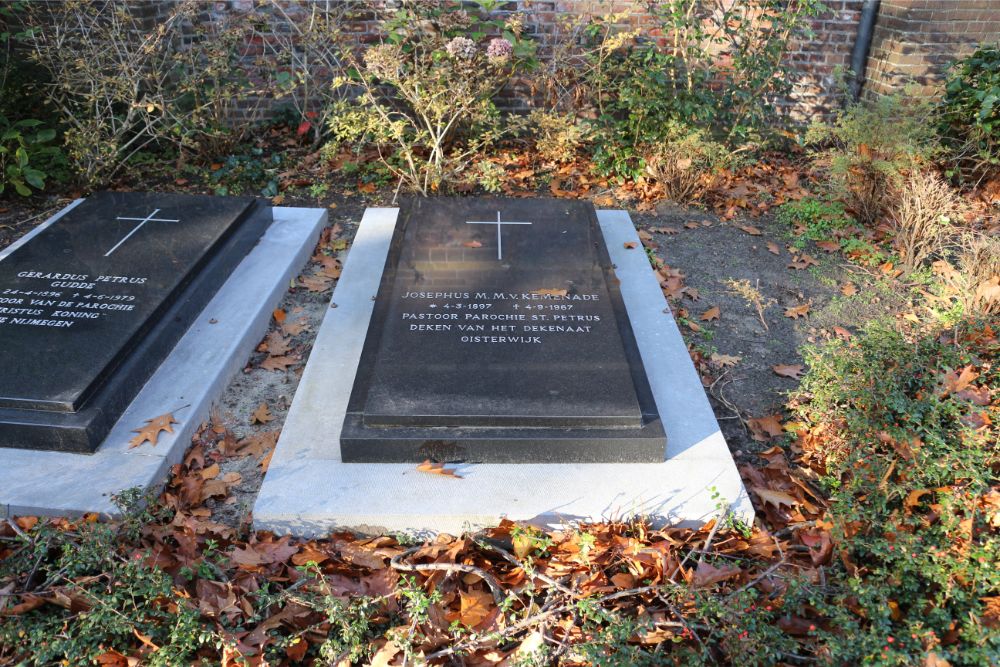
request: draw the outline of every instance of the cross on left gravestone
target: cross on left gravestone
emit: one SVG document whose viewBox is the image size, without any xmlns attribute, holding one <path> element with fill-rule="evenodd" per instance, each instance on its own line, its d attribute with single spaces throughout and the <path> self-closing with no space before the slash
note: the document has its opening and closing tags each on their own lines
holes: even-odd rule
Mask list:
<svg viewBox="0 0 1000 667">
<path fill-rule="evenodd" d="M 271 209 L 249 198 L 133 193 L 96 193 L 0 261 L 0 357 L 6 372 L 0 374 L 0 447 L 93 452 L 129 403 L 243 257 L 250 251 L 271 222 Z"/>
</svg>

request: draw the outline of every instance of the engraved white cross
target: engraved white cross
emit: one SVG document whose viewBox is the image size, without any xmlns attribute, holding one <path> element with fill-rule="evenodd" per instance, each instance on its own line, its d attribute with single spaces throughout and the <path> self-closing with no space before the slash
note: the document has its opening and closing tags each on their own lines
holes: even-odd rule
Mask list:
<svg viewBox="0 0 1000 667">
<path fill-rule="evenodd" d="M 502 260 L 502 248 L 501 225 L 531 225 L 531 222 L 514 222 L 506 221 L 500 222 L 501 213 L 498 211 L 496 221 L 466 221 L 466 224 L 482 224 L 497 225 L 497 232 L 498 260 Z"/>
<path fill-rule="evenodd" d="M 151 221 L 156 222 L 179 222 L 179 220 L 173 219 L 159 219 L 154 217 L 162 209 L 156 209 L 145 218 L 126 217 L 116 217 L 117 220 L 134 221 L 140 222 L 104 255 L 105 257 L 109 256 L 142 227 L 146 223 Z"/>
</svg>

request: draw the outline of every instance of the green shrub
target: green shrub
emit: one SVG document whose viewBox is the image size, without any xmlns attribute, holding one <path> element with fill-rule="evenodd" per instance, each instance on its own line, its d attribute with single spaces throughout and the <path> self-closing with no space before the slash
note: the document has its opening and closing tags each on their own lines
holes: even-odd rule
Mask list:
<svg viewBox="0 0 1000 667">
<path fill-rule="evenodd" d="M 974 185 L 996 174 L 1000 166 L 1000 44 L 979 49 L 971 55 L 954 63 L 945 88 L 945 95 L 939 106 L 939 130 L 948 150 L 945 160 L 950 164 L 949 174 L 963 183 Z"/>
<path fill-rule="evenodd" d="M 0 578 L 29 579 L 39 597 L 57 604 L 48 604 L 14 617 L 0 617 L 0 662 L 12 657 L 18 665 L 89 664 L 118 646 L 128 647 L 138 634 L 160 648 L 148 656 L 148 664 L 167 666 L 195 663 L 195 653 L 212 635 L 202 630 L 198 608 L 180 596 L 169 573 L 147 563 L 144 553 L 122 548 L 123 540 L 136 540 L 143 525 L 157 517 L 141 509 L 135 494 L 129 494 L 125 521 L 120 525 L 80 521 L 73 531 L 42 522 L 14 554 L 0 561 Z"/>
<path fill-rule="evenodd" d="M 893 193 L 901 185 L 905 174 L 930 162 L 940 150 L 932 121 L 932 107 L 929 102 L 904 92 L 850 105 L 838 114 L 832 123 L 814 123 L 809 129 L 805 140 L 816 147 L 813 157 L 816 165 L 828 173 L 832 194 L 843 200 L 852 214 L 862 223 L 873 224 L 889 207 Z"/>
<path fill-rule="evenodd" d="M 3 194 L 8 186 L 13 187 L 18 194 L 25 196 L 32 194 L 32 188 L 42 190 L 49 175 L 44 169 L 55 162 L 62 155 L 57 147 L 46 145 L 56 137 L 56 131 L 49 128 L 38 129 L 42 122 L 35 119 L 25 119 L 11 123 L 5 116 L 0 115 L 0 194 Z"/>
<path fill-rule="evenodd" d="M 809 369 L 797 396 L 801 433 L 799 445 L 825 467 L 823 482 L 830 494 L 828 522 L 841 563 L 827 576 L 832 583 L 819 610 L 829 618 L 822 633 L 830 664 L 932 665 L 928 652 L 955 665 L 994 665 L 1000 657 L 1000 634 L 991 628 L 987 606 L 1000 592 L 1000 540 L 996 482 L 1000 456 L 1000 411 L 994 399 L 1000 383 L 1000 342 L 986 321 L 969 321 L 949 332 L 927 331 L 910 339 L 884 325 L 873 324 L 849 341 L 838 340 L 807 351 Z"/>
<path fill-rule="evenodd" d="M 31 29 L 24 27 L 23 22 L 26 6 L 24 2 L 12 2 L 0 6 L 0 195 L 9 187 L 23 196 L 31 195 L 32 189 L 43 190 L 48 177 L 62 178 L 64 174 L 65 157 L 53 142 L 57 136 L 50 107 L 38 100 L 32 89 L 36 82 L 44 79 L 44 73 L 25 59 L 19 44 L 30 37 Z"/>
<path fill-rule="evenodd" d="M 707 0 L 670 0 L 652 4 L 655 33 L 669 38 L 647 37 L 638 31 L 617 28 L 628 16 L 624 13 L 596 17 L 583 31 L 587 40 L 581 84 L 586 93 L 575 97 L 592 101 L 600 132 L 594 142 L 594 158 L 602 173 L 631 178 L 641 177 L 645 168 L 644 149 L 667 139 L 671 121 L 703 130 L 732 147 L 757 141 L 775 120 L 773 100 L 789 90 L 796 75 L 784 58 L 790 39 L 810 35 L 809 17 L 816 16 L 824 7 L 814 0 L 719 3 Z M 557 67 L 552 70 L 561 74 L 569 68 Z"/>
<path fill-rule="evenodd" d="M 779 207 L 777 213 L 778 221 L 792 228 L 803 228 L 801 236 L 809 240 L 816 241 L 829 240 L 835 231 L 848 227 L 853 221 L 846 213 L 843 206 L 840 202 L 807 197 L 800 200 L 786 202 Z"/>
</svg>

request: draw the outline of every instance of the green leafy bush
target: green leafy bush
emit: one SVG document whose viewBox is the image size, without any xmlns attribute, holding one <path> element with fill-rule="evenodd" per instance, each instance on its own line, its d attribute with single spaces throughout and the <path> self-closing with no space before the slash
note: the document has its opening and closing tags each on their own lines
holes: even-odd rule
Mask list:
<svg viewBox="0 0 1000 667">
<path fill-rule="evenodd" d="M 820 609 L 829 619 L 821 631 L 830 664 L 933 665 L 930 654 L 953 665 L 995 665 L 1000 654 L 1000 637 L 988 607 L 1000 594 L 1000 492 L 996 479 L 1000 462 L 1000 407 L 995 400 L 1000 382 L 1000 345 L 995 330 L 982 321 L 969 321 L 947 332 L 926 331 L 909 338 L 885 325 L 873 324 L 849 341 L 838 340 L 809 350 L 806 356 L 810 369 L 797 395 L 801 450 L 818 460 L 830 496 L 829 525 L 841 563 L 827 577 L 832 582 Z"/>
<path fill-rule="evenodd" d="M 21 1 L 0 5 L 0 195 L 8 188 L 12 188 L 22 196 L 29 196 L 33 190 L 44 190 L 46 179 L 51 177 L 62 178 L 66 159 L 54 143 L 57 133 L 51 121 L 52 111 L 32 93 L 33 85 L 44 76 L 37 68 L 24 58 L 23 50 L 17 45 L 30 38 L 31 30 L 23 25 L 26 4 Z"/>
<path fill-rule="evenodd" d="M 623 13 L 595 18 L 582 30 L 588 42 L 583 54 L 587 66 L 581 69 L 581 84 L 588 94 L 575 96 L 579 99 L 592 99 L 600 133 L 594 142 L 594 156 L 601 172 L 632 179 L 644 174 L 646 147 L 667 140 L 671 121 L 700 129 L 732 147 L 756 141 L 774 119 L 773 99 L 789 91 L 796 75 L 784 57 L 792 37 L 808 37 L 810 30 L 808 19 L 823 10 L 822 4 L 813 0 L 718 3 L 707 0 L 669 0 L 651 5 L 654 18 L 653 35 L 669 35 L 665 40 L 616 27 L 628 16 Z"/>
<path fill-rule="evenodd" d="M 801 227 L 803 231 L 801 236 L 809 240 L 816 241 L 829 240 L 835 231 L 848 227 L 853 221 L 846 213 L 843 206 L 840 202 L 807 197 L 796 201 L 790 201 L 781 205 L 777 212 L 777 219 L 782 223 L 793 228 Z"/>
<path fill-rule="evenodd" d="M 933 110 L 929 102 L 904 92 L 850 105 L 836 116 L 832 123 L 814 122 L 806 136 L 806 141 L 816 147 L 813 157 L 816 164 L 829 174 L 832 194 L 842 199 L 852 214 L 862 223 L 872 224 L 888 209 L 894 192 L 902 183 L 905 174 L 930 162 L 939 152 L 939 145 L 932 122 Z"/>
<path fill-rule="evenodd" d="M 945 95 L 939 107 L 939 129 L 948 150 L 946 158 L 950 166 L 950 174 L 963 183 L 974 185 L 996 174 L 1000 167 L 1000 44 L 979 49 L 971 55 L 954 63 L 945 88 Z"/>
<path fill-rule="evenodd" d="M 0 194 L 4 193 L 7 187 L 12 187 L 19 195 L 28 196 L 32 194 L 32 188 L 43 191 L 48 174 L 44 169 L 44 165 L 53 163 L 60 155 L 58 148 L 48 145 L 56 136 L 55 130 L 49 128 L 39 129 L 42 122 L 33 118 L 12 122 L 0 114 Z"/>
</svg>

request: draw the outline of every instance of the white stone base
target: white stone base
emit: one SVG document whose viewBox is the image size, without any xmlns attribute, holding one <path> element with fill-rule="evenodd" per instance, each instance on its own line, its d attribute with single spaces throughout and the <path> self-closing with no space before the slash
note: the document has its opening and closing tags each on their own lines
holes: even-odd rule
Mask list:
<svg viewBox="0 0 1000 667">
<path fill-rule="evenodd" d="M 181 461 L 196 429 L 209 415 L 211 406 L 245 362 L 268 328 L 271 313 L 313 250 L 327 218 L 325 209 L 273 208 L 274 222 L 254 249 L 241 262 L 130 405 L 94 454 L 0 448 L 0 518 L 16 515 L 72 516 L 92 512 L 113 516 L 117 512 L 110 496 L 130 488 L 150 489 L 164 480 L 172 465 Z M 136 429 L 149 419 L 171 411 L 178 422 L 171 433 L 162 432 L 155 447 L 148 443 L 130 450 L 128 444 Z M 80 202 L 74 203 L 0 254 L 1 259 Z"/>
<path fill-rule="evenodd" d="M 339 528 L 371 533 L 405 532 L 410 534 L 453 533 L 494 525 L 503 517 L 551 526 L 567 523 L 644 515 L 661 524 L 700 525 L 728 506 L 743 520 L 753 520 L 753 509 L 692 362 L 626 211 L 600 211 L 598 215 L 653 393 L 667 433 L 664 462 L 652 464 L 477 464 L 460 467 L 461 479 L 418 472 L 413 464 L 344 463 L 340 460 L 339 435 L 399 209 L 367 209 L 355 239 L 323 323 L 319 331 L 254 508 L 255 528 L 315 537 Z M 636 242 L 636 249 L 625 249 L 625 242 Z"/>
</svg>

